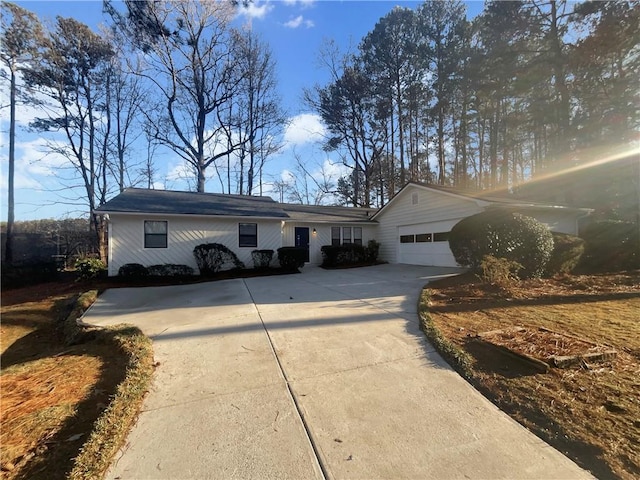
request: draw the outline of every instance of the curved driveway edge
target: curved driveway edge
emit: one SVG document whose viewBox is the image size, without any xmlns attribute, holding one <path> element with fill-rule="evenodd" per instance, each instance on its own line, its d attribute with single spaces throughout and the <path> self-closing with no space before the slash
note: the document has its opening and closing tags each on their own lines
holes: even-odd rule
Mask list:
<svg viewBox="0 0 640 480">
<path fill-rule="evenodd" d="M 462 379 L 440 358 L 419 330 L 416 309 L 419 294 L 425 283 L 452 270 L 400 265 L 383 265 L 356 269 L 327 271 L 305 266 L 302 274 L 223 281 L 183 286 L 108 290 L 83 318 L 84 322 L 101 325 L 133 322 L 152 338 L 159 367 L 155 384 L 127 444 L 110 469 L 109 478 L 334 478 L 338 479 L 463 478 L 592 478 L 589 474 L 504 414 Z"/>
</svg>

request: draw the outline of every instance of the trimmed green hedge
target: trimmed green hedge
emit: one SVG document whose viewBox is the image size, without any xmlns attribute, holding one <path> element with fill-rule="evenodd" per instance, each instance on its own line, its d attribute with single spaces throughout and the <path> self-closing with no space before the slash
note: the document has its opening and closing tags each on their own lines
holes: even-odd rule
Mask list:
<svg viewBox="0 0 640 480">
<path fill-rule="evenodd" d="M 564 274 L 571 273 L 579 263 L 585 249 L 585 241 L 579 237 L 572 235 L 556 232 L 552 232 L 554 243 L 554 247 L 550 258 L 545 269 L 545 276 L 551 277 L 557 274 Z"/>
<path fill-rule="evenodd" d="M 321 247 L 322 258 L 323 258 L 321 267 L 334 267 L 362 263 L 366 262 L 367 257 L 367 252 L 365 247 L 361 245 L 351 244 L 337 246 L 327 245 Z"/>
<path fill-rule="evenodd" d="M 273 258 L 274 252 L 273 250 L 268 249 L 266 250 L 252 250 L 251 254 L 255 270 L 256 269 L 264 269 L 269 268 L 271 262 Z"/>
<path fill-rule="evenodd" d="M 239 269 L 244 268 L 244 264 L 238 258 L 236 254 L 223 244 L 216 243 L 200 244 L 195 247 L 193 253 L 201 275 L 211 275 L 224 269 L 235 268 Z"/>
<path fill-rule="evenodd" d="M 585 250 L 580 266 L 581 270 L 588 272 L 619 271 L 640 268 L 640 227 L 637 223 L 613 220 L 605 220 L 592 223 L 586 226 L 581 233 L 581 237 L 586 241 Z"/>
<path fill-rule="evenodd" d="M 159 276 L 166 277 L 168 276 L 172 277 L 177 276 L 190 276 L 194 275 L 194 269 L 188 265 L 176 264 L 161 264 L 159 265 L 153 265 L 148 267 L 148 274 L 151 276 Z"/>
<path fill-rule="evenodd" d="M 121 266 L 118 271 L 118 276 L 123 277 L 135 277 L 135 278 L 147 276 L 150 274 L 147 268 L 141 264 L 137 263 L 129 263 Z"/>
<path fill-rule="evenodd" d="M 519 274 L 524 278 L 538 277 L 542 275 L 553 250 L 553 236 L 546 226 L 535 219 L 504 209 L 493 208 L 486 211 L 468 217 L 462 220 L 452 228 L 449 238 L 449 244 L 452 252 L 459 265 L 470 267 L 473 271 L 478 272 L 483 258 L 487 255 L 491 255 L 497 258 L 502 258 L 519 263 L 523 267 Z"/>
<path fill-rule="evenodd" d="M 306 260 L 307 251 L 305 248 L 293 247 L 282 247 L 277 250 L 279 263 L 282 268 L 286 270 L 295 271 L 303 267 Z"/>
</svg>

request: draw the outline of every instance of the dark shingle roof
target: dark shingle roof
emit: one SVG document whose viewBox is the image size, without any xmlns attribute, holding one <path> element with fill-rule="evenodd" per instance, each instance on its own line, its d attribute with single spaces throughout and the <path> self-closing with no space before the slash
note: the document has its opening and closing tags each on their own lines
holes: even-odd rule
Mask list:
<svg viewBox="0 0 640 480">
<path fill-rule="evenodd" d="M 575 208 L 562 205 L 556 205 L 548 203 L 531 201 L 527 199 L 523 199 L 511 193 L 505 188 L 493 190 L 488 190 L 481 191 L 464 189 L 456 187 L 452 187 L 415 182 L 409 182 L 406 186 L 413 184 L 440 191 L 491 203 L 496 204 L 503 204 L 524 207 L 557 208 L 562 208 L 580 210 L 589 210 L 584 208 Z"/>
<path fill-rule="evenodd" d="M 288 218 L 281 205 L 269 197 L 169 191 L 129 188 L 124 191 L 100 207 L 96 209 L 96 213 L 140 213 L 178 215 L 246 216 L 278 218 Z"/>
<path fill-rule="evenodd" d="M 377 210 L 370 208 L 359 208 L 335 206 L 320 206 L 306 205 L 280 204 L 292 221 L 321 222 L 368 222 L 373 214 Z"/>
</svg>

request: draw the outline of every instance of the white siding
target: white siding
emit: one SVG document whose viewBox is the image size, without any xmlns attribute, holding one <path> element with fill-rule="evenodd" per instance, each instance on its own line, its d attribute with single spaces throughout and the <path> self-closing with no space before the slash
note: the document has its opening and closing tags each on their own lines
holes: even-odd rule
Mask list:
<svg viewBox="0 0 640 480">
<path fill-rule="evenodd" d="M 529 212 L 525 211 L 521 212 L 525 215 L 531 216 L 547 226 L 551 231 L 570 234 L 573 235 L 578 235 L 578 226 L 577 215 L 574 213 L 569 213 L 565 211 L 559 210 L 557 211 L 533 211 Z"/>
<path fill-rule="evenodd" d="M 378 225 L 374 224 L 359 224 L 355 223 L 351 224 L 344 223 L 326 224 L 318 224 L 298 222 L 294 223 L 287 222 L 284 227 L 282 246 L 295 246 L 295 227 L 305 227 L 309 228 L 310 235 L 309 236 L 310 264 L 318 264 L 322 263 L 321 248 L 322 246 L 331 244 L 331 227 L 335 226 L 346 227 L 344 226 L 358 227 L 362 227 L 363 243 L 366 246 L 369 240 L 377 239 L 378 230 Z M 316 235 L 312 234 L 315 227 Z"/>
<path fill-rule="evenodd" d="M 209 219 L 201 217 L 170 216 L 162 217 L 158 216 L 148 217 L 141 215 L 125 215 L 111 214 L 110 218 L 109 275 L 117 275 L 119 267 L 128 263 L 139 263 L 145 266 L 168 263 L 189 265 L 197 271 L 193 253 L 195 246 L 204 243 L 220 243 L 230 248 L 247 267 L 252 267 L 251 251 L 255 249 L 270 249 L 277 250 L 281 245 L 281 220 L 230 219 L 222 218 Z M 168 220 L 168 248 L 144 248 L 144 220 Z M 239 247 L 238 223 L 258 223 L 258 247 Z"/>
<path fill-rule="evenodd" d="M 398 263 L 399 259 L 398 253 L 399 249 L 399 228 L 431 222 L 449 221 L 452 226 L 463 218 L 483 211 L 483 206 L 479 206 L 474 200 L 461 198 L 415 186 L 409 186 L 396 197 L 391 204 L 374 219 L 379 222 L 378 235 L 378 240 L 381 244 L 380 253 L 380 258 L 391 263 Z M 417 193 L 417 204 L 413 204 L 415 197 Z"/>
<path fill-rule="evenodd" d="M 408 262 L 422 264 L 444 265 L 448 263 L 455 267 L 454 257 L 441 246 L 424 244 L 420 245 L 400 244 L 399 240 L 400 232 L 406 233 L 432 233 L 436 231 L 449 231 L 457 222 L 466 217 L 483 211 L 491 204 L 484 201 L 477 201 L 418 186 L 409 186 L 398 195 L 389 206 L 375 218 L 379 223 L 378 240 L 381 244 L 380 258 L 391 263 Z M 577 235 L 577 218 L 581 214 L 560 209 L 554 210 L 529 207 L 521 210 L 523 214 L 533 217 L 548 226 L 549 230 Z"/>
</svg>

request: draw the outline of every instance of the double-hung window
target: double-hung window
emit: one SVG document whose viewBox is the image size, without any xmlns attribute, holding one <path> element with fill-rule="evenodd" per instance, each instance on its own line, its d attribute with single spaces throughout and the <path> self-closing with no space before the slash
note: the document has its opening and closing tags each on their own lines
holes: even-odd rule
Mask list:
<svg viewBox="0 0 640 480">
<path fill-rule="evenodd" d="M 336 246 L 347 244 L 352 244 L 363 245 L 362 227 L 331 227 L 331 245 Z"/>
<path fill-rule="evenodd" d="M 239 247 L 257 247 L 257 223 L 239 223 Z"/>
<path fill-rule="evenodd" d="M 341 228 L 339 227 L 332 227 L 331 230 L 331 245 L 333 246 L 337 246 L 341 245 Z"/>
<path fill-rule="evenodd" d="M 144 248 L 167 248 L 168 244 L 168 221 L 144 221 Z"/>
<path fill-rule="evenodd" d="M 351 227 L 343 227 L 342 232 L 342 243 L 345 244 L 351 244 L 352 242 L 352 231 Z"/>
<path fill-rule="evenodd" d="M 363 244 L 362 237 L 362 227 L 353 227 L 353 243 L 357 245 L 361 245 Z"/>
</svg>

